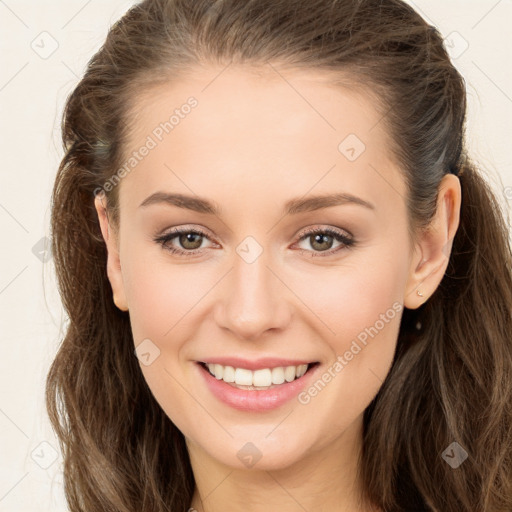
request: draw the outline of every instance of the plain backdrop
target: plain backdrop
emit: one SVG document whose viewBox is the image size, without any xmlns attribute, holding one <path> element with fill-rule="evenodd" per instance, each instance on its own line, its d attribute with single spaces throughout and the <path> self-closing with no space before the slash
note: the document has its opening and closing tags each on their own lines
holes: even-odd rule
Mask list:
<svg viewBox="0 0 512 512">
<path fill-rule="evenodd" d="M 52 1 L 0 0 L 0 24 L 2 64 L 0 68 L 1 141 L 0 156 L 0 226 L 1 230 L 0 279 L 0 511 L 19 512 L 67 511 L 62 486 L 62 459 L 57 441 L 49 424 L 44 405 L 44 389 L 46 374 L 62 337 L 62 324 L 65 318 L 56 288 L 51 255 L 45 248 L 49 234 L 50 194 L 62 152 L 60 140 L 60 121 L 65 100 L 80 78 L 88 61 L 103 42 L 109 28 L 133 2 L 118 0 L 82 0 Z M 416 0 L 411 3 L 424 17 L 441 30 L 454 63 L 466 79 L 469 104 L 468 141 L 471 153 L 487 170 L 488 178 L 505 207 L 509 209 L 512 202 L 512 158 L 511 154 L 512 114 L 512 46 L 511 42 L 512 0 Z"/>
</svg>

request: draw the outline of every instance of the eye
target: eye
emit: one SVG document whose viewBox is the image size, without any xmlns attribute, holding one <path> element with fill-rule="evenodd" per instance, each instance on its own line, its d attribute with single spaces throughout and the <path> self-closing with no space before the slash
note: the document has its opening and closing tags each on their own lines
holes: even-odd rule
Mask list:
<svg viewBox="0 0 512 512">
<path fill-rule="evenodd" d="M 311 257 L 323 256 L 328 256 L 347 248 L 353 247 L 355 243 L 354 238 L 347 233 L 331 228 L 316 228 L 302 232 L 298 242 L 307 241 L 313 249 L 313 251 L 301 248 L 298 249 L 302 252 L 310 253 Z M 186 256 L 193 256 L 202 252 L 202 243 L 204 239 L 210 239 L 207 233 L 197 228 L 174 228 L 168 233 L 154 238 L 154 241 L 158 243 L 165 249 L 174 254 Z M 341 244 L 333 250 L 332 247 L 334 240 Z M 176 240 L 182 247 L 177 247 L 171 243 Z"/>
<path fill-rule="evenodd" d="M 311 257 L 315 257 L 319 256 L 323 257 L 331 255 L 344 249 L 354 247 L 355 241 L 353 237 L 347 233 L 331 228 L 318 228 L 308 230 L 302 233 L 299 242 L 304 241 L 308 242 L 313 249 L 313 251 L 307 250 L 305 251 L 311 253 Z M 332 247 L 334 241 L 338 241 L 340 245 L 333 250 Z"/>
<path fill-rule="evenodd" d="M 198 252 L 201 252 L 199 248 L 201 247 L 203 239 L 208 238 L 207 234 L 201 230 L 196 228 L 193 229 L 189 228 L 173 228 L 171 232 L 155 238 L 154 241 L 160 244 L 165 249 L 175 254 L 184 255 L 194 255 Z M 170 244 L 175 238 L 183 248 L 176 247 Z"/>
</svg>

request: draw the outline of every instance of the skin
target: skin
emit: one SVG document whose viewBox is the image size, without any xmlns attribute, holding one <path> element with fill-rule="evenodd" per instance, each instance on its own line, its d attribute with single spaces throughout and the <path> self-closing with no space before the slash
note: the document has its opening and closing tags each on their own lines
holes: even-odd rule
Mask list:
<svg viewBox="0 0 512 512">
<path fill-rule="evenodd" d="M 256 71 L 236 66 L 223 70 L 212 65 L 136 98 L 137 123 L 128 143 L 128 152 L 140 147 L 156 126 L 193 95 L 199 103 L 120 183 L 120 230 L 109 224 L 103 197 L 97 195 L 95 204 L 108 252 L 107 271 L 118 308 L 129 311 L 135 347 L 148 337 L 161 354 L 141 370 L 158 403 L 186 438 L 197 487 L 190 507 L 207 512 L 241 509 L 251 512 L 267 512 L 269 503 L 280 512 L 311 510 L 356 512 L 373 510 L 358 501 L 357 459 L 360 452 L 363 412 L 380 388 L 393 360 L 401 314 L 396 314 L 307 405 L 294 400 L 266 413 L 238 411 L 218 401 L 198 376 L 196 361 L 210 357 L 235 355 L 251 359 L 264 356 L 287 357 L 320 362 L 324 372 L 349 349 L 354 339 L 396 304 L 413 309 L 425 302 L 438 286 L 446 269 L 452 240 L 458 227 L 461 193 L 458 177 L 445 175 L 439 191 L 437 214 L 414 246 L 408 237 L 405 183 L 393 158 L 381 116 L 369 95 L 330 85 L 326 76 L 302 70 L 276 72 L 272 66 Z M 284 217 L 281 212 L 288 199 L 344 191 L 374 204 L 375 210 L 350 203 Z M 200 227 L 208 233 L 195 256 L 174 255 L 153 240 L 155 236 L 177 227 Z M 194 212 L 163 203 L 139 208 L 144 199 L 158 190 L 208 198 L 222 208 L 220 216 Z M 311 237 L 300 238 L 302 230 L 309 228 L 347 230 L 357 242 L 349 249 L 334 239 L 319 247 Z M 367 147 L 352 163 L 337 148 L 348 134 L 355 134 Z M 235 250 L 247 236 L 252 236 L 264 251 L 253 263 L 247 263 Z M 248 441 L 254 444 L 263 456 L 253 467 L 246 467 L 236 454 Z M 322 246 L 327 250 L 342 247 L 337 253 L 322 257 Z M 176 238 L 169 244 L 191 251 Z"/>
</svg>

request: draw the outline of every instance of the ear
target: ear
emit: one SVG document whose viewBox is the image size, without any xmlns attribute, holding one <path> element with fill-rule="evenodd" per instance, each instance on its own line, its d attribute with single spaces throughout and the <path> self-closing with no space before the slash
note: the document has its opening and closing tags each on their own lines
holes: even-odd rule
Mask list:
<svg viewBox="0 0 512 512">
<path fill-rule="evenodd" d="M 415 309 L 422 305 L 435 291 L 442 279 L 447 268 L 455 234 L 459 225 L 461 200 L 461 190 L 459 178 L 452 174 L 447 174 L 441 179 L 438 195 L 436 212 L 429 226 L 420 234 L 419 239 L 415 247 L 405 291 L 404 306 L 410 309 Z"/>
<path fill-rule="evenodd" d="M 113 292 L 113 301 L 120 310 L 124 311 L 128 310 L 121 270 L 118 239 L 117 235 L 111 227 L 109 223 L 108 214 L 106 207 L 106 202 L 105 195 L 101 193 L 95 196 L 95 207 L 98 215 L 101 231 L 106 244 L 108 254 L 107 261 L 107 273 Z"/>
</svg>

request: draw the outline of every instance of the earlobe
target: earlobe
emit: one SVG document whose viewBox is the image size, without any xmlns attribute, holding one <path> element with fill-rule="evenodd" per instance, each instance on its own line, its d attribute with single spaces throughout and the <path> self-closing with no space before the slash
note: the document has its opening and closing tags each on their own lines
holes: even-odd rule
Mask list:
<svg viewBox="0 0 512 512">
<path fill-rule="evenodd" d="M 125 302 L 121 302 L 117 297 L 115 293 L 113 293 L 113 301 L 117 308 L 121 310 L 122 311 L 128 311 L 128 307 L 126 306 Z"/>
<path fill-rule="evenodd" d="M 106 204 L 104 195 L 100 194 L 95 196 L 95 206 L 98 216 L 100 227 L 107 249 L 107 275 L 112 288 L 114 304 L 122 311 L 128 311 L 128 307 L 124 289 L 124 284 L 122 276 L 118 243 L 117 237 L 110 226 Z"/>
<path fill-rule="evenodd" d="M 434 292 L 443 277 L 448 261 L 448 259 L 441 250 L 441 253 L 429 252 L 428 258 L 423 258 L 420 263 L 413 264 L 416 268 L 411 274 L 407 284 L 404 300 L 404 306 L 410 309 L 416 309 L 426 302 Z M 422 246 L 431 244 L 423 242 Z"/>
<path fill-rule="evenodd" d="M 413 254 L 410 267 L 409 277 L 405 291 L 404 306 L 410 309 L 415 309 L 422 305 L 427 300 L 430 295 L 425 279 L 431 271 L 429 268 L 429 254 L 425 252 L 428 248 L 425 243 L 425 239 L 423 236 L 418 243 Z"/>
<path fill-rule="evenodd" d="M 404 306 L 410 309 L 416 309 L 426 302 L 435 291 L 443 278 L 447 268 L 455 234 L 459 225 L 461 198 L 460 180 L 455 176 L 450 174 L 443 177 L 439 189 L 437 207 L 436 212 L 429 226 L 420 234 L 411 262 L 409 275 L 405 291 Z"/>
</svg>

